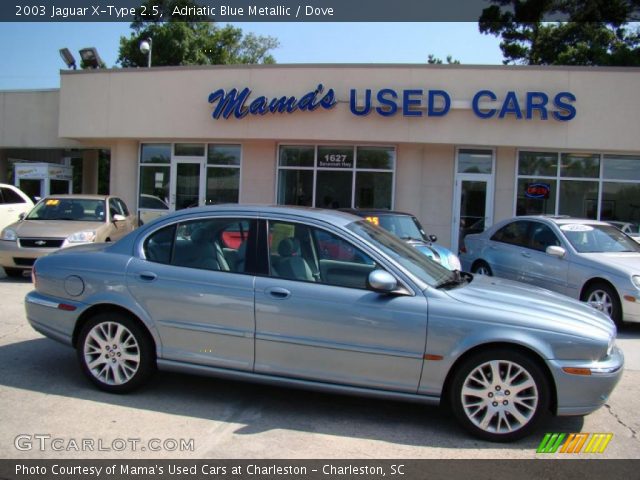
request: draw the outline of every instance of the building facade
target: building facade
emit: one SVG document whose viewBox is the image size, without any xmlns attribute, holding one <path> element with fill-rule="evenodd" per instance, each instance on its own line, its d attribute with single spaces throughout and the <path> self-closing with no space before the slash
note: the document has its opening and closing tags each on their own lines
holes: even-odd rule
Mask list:
<svg viewBox="0 0 640 480">
<path fill-rule="evenodd" d="M 144 221 L 165 212 L 195 205 L 235 202 L 293 204 L 329 208 L 390 208 L 415 213 L 429 233 L 437 235 L 440 242 L 456 250 L 464 234 L 482 230 L 496 221 L 518 214 L 548 213 L 640 223 L 640 70 L 605 68 L 397 65 L 263 65 L 62 71 L 60 90 L 33 92 L 0 92 L 0 171 L 14 161 L 25 161 L 19 154 L 28 151 L 32 162 L 56 148 L 82 151 L 83 187 L 88 193 L 96 186 L 96 150 L 110 150 L 110 190 L 136 209 Z"/>
</svg>

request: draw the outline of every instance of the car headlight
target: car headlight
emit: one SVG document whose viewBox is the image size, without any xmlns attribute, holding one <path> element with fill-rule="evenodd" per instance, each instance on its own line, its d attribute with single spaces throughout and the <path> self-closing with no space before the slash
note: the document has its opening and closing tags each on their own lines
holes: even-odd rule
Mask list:
<svg viewBox="0 0 640 480">
<path fill-rule="evenodd" d="M 606 351 L 607 357 L 610 356 L 615 346 L 615 336 L 612 336 L 609 341 L 607 348 L 607 353 Z"/>
<path fill-rule="evenodd" d="M 7 241 L 16 241 L 17 239 L 17 234 L 15 230 L 11 228 L 5 228 L 0 235 L 0 239 Z"/>
<path fill-rule="evenodd" d="M 96 231 L 81 231 L 68 236 L 63 243 L 63 247 L 73 244 L 90 243 L 95 241 L 96 237 Z"/>
<path fill-rule="evenodd" d="M 631 278 L 632 282 L 636 288 L 640 289 L 640 275 L 633 275 Z"/>
</svg>

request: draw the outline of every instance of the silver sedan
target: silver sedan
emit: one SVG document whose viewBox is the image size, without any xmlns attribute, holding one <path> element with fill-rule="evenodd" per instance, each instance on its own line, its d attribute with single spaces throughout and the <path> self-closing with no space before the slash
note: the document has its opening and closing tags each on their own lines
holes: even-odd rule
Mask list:
<svg viewBox="0 0 640 480">
<path fill-rule="evenodd" d="M 334 392 L 449 405 L 462 425 L 479 437 L 495 441 L 511 441 L 529 434 L 549 412 L 560 415 L 586 415 L 604 404 L 622 374 L 623 356 L 614 343 L 617 330 L 608 317 L 590 306 L 550 292 L 507 281 L 449 271 L 393 235 L 360 218 L 342 212 L 296 208 L 237 205 L 184 210 L 142 226 L 117 243 L 66 248 L 36 261 L 33 273 L 36 288 L 26 296 L 27 319 L 37 331 L 75 348 L 83 371 L 97 387 L 110 392 L 126 392 L 140 386 L 157 368 Z"/>
<path fill-rule="evenodd" d="M 552 290 L 589 303 L 605 312 L 619 325 L 623 321 L 640 322 L 640 245 L 618 229 L 605 222 L 565 217 L 524 216 L 502 221 L 480 234 L 466 236 L 461 259 L 464 270 L 516 280 Z"/>
</svg>

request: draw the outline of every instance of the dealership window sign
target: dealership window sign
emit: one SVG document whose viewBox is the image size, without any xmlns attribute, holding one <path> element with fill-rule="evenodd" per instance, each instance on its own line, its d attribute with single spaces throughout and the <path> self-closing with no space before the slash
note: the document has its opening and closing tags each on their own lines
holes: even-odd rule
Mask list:
<svg viewBox="0 0 640 480">
<path fill-rule="evenodd" d="M 491 90 L 483 89 L 475 93 L 471 101 L 471 108 L 476 117 L 481 119 L 510 118 L 530 120 L 535 118 L 543 120 L 571 121 L 576 115 L 576 97 L 570 92 L 563 91 L 553 94 L 537 91 L 529 91 L 522 93 L 510 91 L 501 96 Z M 264 116 L 270 114 L 289 114 L 299 111 L 331 110 L 336 106 L 337 101 L 334 89 L 326 89 L 321 83 L 316 88 L 304 94 L 299 98 L 295 96 L 286 96 L 276 97 L 258 96 L 252 99 L 252 90 L 247 87 L 240 89 L 234 88 L 230 90 L 218 89 L 209 95 L 208 102 L 213 105 L 212 117 L 215 119 L 244 118 L 248 116 Z M 429 90 L 413 89 L 396 90 L 391 88 L 383 88 L 378 90 L 366 89 L 362 91 L 351 88 L 349 98 L 349 108 L 353 115 L 362 117 L 372 114 L 390 118 L 400 113 L 405 117 L 442 117 L 448 114 L 452 106 L 452 99 L 448 91 L 436 89 Z"/>
</svg>

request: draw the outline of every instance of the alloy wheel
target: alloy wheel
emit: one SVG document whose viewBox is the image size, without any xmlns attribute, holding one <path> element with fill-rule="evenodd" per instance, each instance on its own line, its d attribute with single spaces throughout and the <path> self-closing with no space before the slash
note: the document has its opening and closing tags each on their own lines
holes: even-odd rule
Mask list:
<svg viewBox="0 0 640 480">
<path fill-rule="evenodd" d="M 535 381 L 530 372 L 520 365 L 512 361 L 506 360 L 493 360 L 482 364 L 471 370 L 464 380 L 460 393 L 462 407 L 467 418 L 475 426 L 485 432 L 496 434 L 506 434 L 518 431 L 527 425 L 535 415 L 539 401 L 539 392 Z"/>
<path fill-rule="evenodd" d="M 136 338 L 132 332 L 122 324 L 114 322 L 103 322 L 94 326 L 88 333 L 85 339 L 83 351 L 85 364 L 89 372 L 99 381 L 105 384 L 115 386 L 125 384 L 130 381 L 139 369 L 141 360 L 140 347 Z"/>
</svg>

